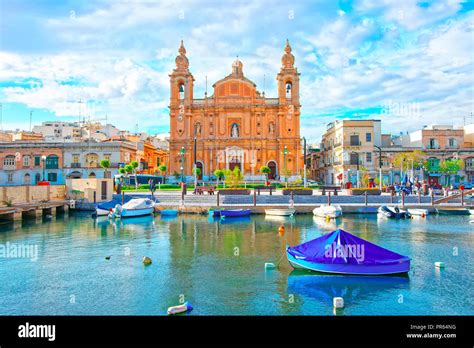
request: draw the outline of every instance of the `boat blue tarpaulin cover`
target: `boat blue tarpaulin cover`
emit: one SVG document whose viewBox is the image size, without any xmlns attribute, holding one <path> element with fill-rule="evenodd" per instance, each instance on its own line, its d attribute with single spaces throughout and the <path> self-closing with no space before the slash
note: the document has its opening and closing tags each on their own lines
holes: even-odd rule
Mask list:
<svg viewBox="0 0 474 348">
<path fill-rule="evenodd" d="M 293 247 L 289 247 L 287 251 L 296 258 L 315 263 L 344 264 L 365 264 L 369 265 L 380 264 L 392 264 L 411 260 L 409 258 L 369 242 L 341 229 L 339 229 L 315 239 Z"/>
</svg>

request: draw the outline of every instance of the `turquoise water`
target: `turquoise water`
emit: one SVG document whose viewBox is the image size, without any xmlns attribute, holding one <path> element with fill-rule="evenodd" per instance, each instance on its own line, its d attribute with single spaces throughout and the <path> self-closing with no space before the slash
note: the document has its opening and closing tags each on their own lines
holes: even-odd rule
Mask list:
<svg viewBox="0 0 474 348">
<path fill-rule="evenodd" d="M 18 225 L 0 225 L 0 245 L 37 245 L 37 260 L 16 257 L 0 258 L 0 315 L 164 315 L 169 306 L 177 305 L 184 299 L 194 305 L 193 315 L 333 315 L 332 297 L 344 296 L 345 310 L 336 314 L 347 315 L 473 315 L 474 224 L 469 224 L 469 216 L 432 216 L 405 221 L 381 220 L 374 215 L 346 215 L 335 223 L 304 215 L 283 219 L 260 216 L 223 223 L 210 221 L 206 216 L 185 215 L 167 220 L 149 217 L 112 222 L 106 219 L 95 220 L 84 214 L 61 216 L 41 222 Z M 411 257 L 413 268 L 408 277 L 355 277 L 319 275 L 295 272 L 283 258 L 279 269 L 265 271 L 264 262 L 278 263 L 286 244 L 295 245 L 334 230 L 336 226 L 394 251 Z M 141 261 L 144 255 L 152 258 L 153 264 L 145 267 Z M 441 271 L 433 266 L 436 261 L 444 261 L 447 267 Z M 278 235 L 278 227 L 283 222 L 286 229 L 284 236 Z"/>
</svg>

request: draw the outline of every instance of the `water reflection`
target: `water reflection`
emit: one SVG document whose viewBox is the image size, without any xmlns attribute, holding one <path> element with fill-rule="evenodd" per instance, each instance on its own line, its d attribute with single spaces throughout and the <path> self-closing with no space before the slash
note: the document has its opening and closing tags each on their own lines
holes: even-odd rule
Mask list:
<svg viewBox="0 0 474 348">
<path fill-rule="evenodd" d="M 361 276 L 339 275 L 332 275 L 313 272 L 307 272 L 294 270 L 288 276 L 288 292 L 300 296 L 304 299 L 314 299 L 320 301 L 332 303 L 333 297 L 343 297 L 346 303 L 357 302 L 361 300 L 368 299 L 373 295 L 395 290 L 400 291 L 409 289 L 410 285 L 409 276 Z"/>
</svg>

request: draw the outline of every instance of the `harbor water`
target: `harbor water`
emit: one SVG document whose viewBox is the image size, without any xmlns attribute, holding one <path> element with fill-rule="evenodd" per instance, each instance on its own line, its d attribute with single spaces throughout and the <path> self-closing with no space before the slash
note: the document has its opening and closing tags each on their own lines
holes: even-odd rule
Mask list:
<svg viewBox="0 0 474 348">
<path fill-rule="evenodd" d="M 0 315 L 166 315 L 167 308 L 188 301 L 195 307 L 189 315 L 334 315 L 332 303 L 334 297 L 343 297 L 345 307 L 337 315 L 474 315 L 474 224 L 469 224 L 470 216 L 431 215 L 425 218 L 418 217 L 410 220 L 383 220 L 374 215 L 346 215 L 334 222 L 307 215 L 297 215 L 293 218 L 256 216 L 215 221 L 203 215 L 183 215 L 174 218 L 146 217 L 111 222 L 106 218 L 92 219 L 89 214 L 73 213 L 39 221 L 0 225 L 0 243 L 3 253 L 0 258 Z M 285 246 L 299 244 L 336 229 L 340 228 L 412 259 L 412 269 L 407 277 L 364 277 L 324 275 L 293 270 L 284 256 Z M 266 262 L 279 263 L 279 268 L 264 270 Z M 143 256 L 151 257 L 153 264 L 146 266 L 142 263 Z M 435 268 L 434 262 L 444 262 L 445 268 Z M 285 234 L 278 234 L 280 224 L 285 225 Z M 31 254 L 25 253 L 28 246 Z"/>
</svg>

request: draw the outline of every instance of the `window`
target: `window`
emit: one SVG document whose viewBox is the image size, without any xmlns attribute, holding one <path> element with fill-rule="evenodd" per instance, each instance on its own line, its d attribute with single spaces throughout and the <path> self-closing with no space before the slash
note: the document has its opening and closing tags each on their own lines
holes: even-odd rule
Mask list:
<svg viewBox="0 0 474 348">
<path fill-rule="evenodd" d="M 431 172 L 440 170 L 439 169 L 439 164 L 440 160 L 436 158 L 433 157 L 428 159 L 429 169 Z"/>
<path fill-rule="evenodd" d="M 98 167 L 98 155 L 94 153 L 90 153 L 86 155 L 86 163 L 87 167 L 95 168 Z"/>
<path fill-rule="evenodd" d="M 52 182 L 56 182 L 57 180 L 57 173 L 48 173 L 48 181 Z"/>
<path fill-rule="evenodd" d="M 59 167 L 58 160 L 58 156 L 54 155 L 49 155 L 46 159 L 46 169 L 56 169 Z"/>
<path fill-rule="evenodd" d="M 452 148 L 456 146 L 456 140 L 454 138 L 450 138 L 448 142 L 449 146 L 450 147 Z"/>
<path fill-rule="evenodd" d="M 366 142 L 371 142 L 371 137 L 372 139 L 371 135 L 373 134 L 369 133 L 366 133 Z"/>
<path fill-rule="evenodd" d="M 350 156 L 350 163 L 351 165 L 355 165 L 359 164 L 359 155 L 356 153 L 351 153 Z"/>
<path fill-rule="evenodd" d="M 7 176 L 7 181 L 8 183 L 12 183 L 13 181 L 13 173 L 8 173 Z"/>
<path fill-rule="evenodd" d="M 11 155 L 7 156 L 6 156 L 4 160 L 4 166 L 15 166 L 15 156 Z"/>
<path fill-rule="evenodd" d="M 370 163 L 371 161 L 372 163 L 372 153 L 368 152 L 367 154 L 366 152 L 366 162 Z"/>
<path fill-rule="evenodd" d="M 359 136 L 360 135 L 351 135 L 350 138 L 350 146 L 358 146 L 360 145 Z"/>
<path fill-rule="evenodd" d="M 26 185 L 30 185 L 31 181 L 31 177 L 30 174 L 26 173 L 24 176 L 24 184 Z"/>
<path fill-rule="evenodd" d="M 437 142 L 436 139 L 432 138 L 430 138 L 429 143 L 429 148 L 431 149 L 435 149 L 439 146 L 437 146 Z"/>
<path fill-rule="evenodd" d="M 40 166 L 41 160 L 41 156 L 35 156 L 34 159 L 34 166 Z"/>
<path fill-rule="evenodd" d="M 23 156 L 23 166 L 25 167 L 29 167 L 30 165 L 30 156 L 26 155 L 27 156 Z"/>
<path fill-rule="evenodd" d="M 104 160 L 106 160 L 110 162 L 110 160 L 111 154 L 104 154 Z"/>
<path fill-rule="evenodd" d="M 292 86 L 291 82 L 287 82 L 286 85 L 285 89 L 286 93 L 286 98 L 291 98 L 292 96 Z"/>
<path fill-rule="evenodd" d="M 185 92 L 184 85 L 185 84 L 181 83 L 179 85 L 179 99 L 182 100 L 184 99 Z"/>
</svg>

